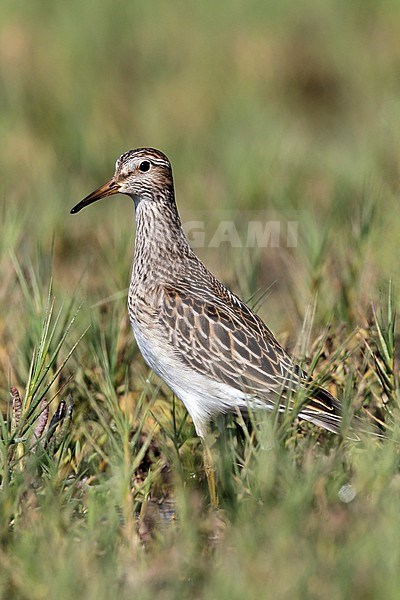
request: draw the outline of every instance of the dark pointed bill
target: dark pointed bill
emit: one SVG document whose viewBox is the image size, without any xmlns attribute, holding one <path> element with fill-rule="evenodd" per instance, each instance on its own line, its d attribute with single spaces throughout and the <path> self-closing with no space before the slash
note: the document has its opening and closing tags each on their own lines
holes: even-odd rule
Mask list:
<svg viewBox="0 0 400 600">
<path fill-rule="evenodd" d="M 73 214 L 78 213 L 81 209 L 102 198 L 116 194 L 119 192 L 119 185 L 112 179 L 94 191 L 82 200 L 76 205 L 71 209 L 70 213 Z"/>
</svg>

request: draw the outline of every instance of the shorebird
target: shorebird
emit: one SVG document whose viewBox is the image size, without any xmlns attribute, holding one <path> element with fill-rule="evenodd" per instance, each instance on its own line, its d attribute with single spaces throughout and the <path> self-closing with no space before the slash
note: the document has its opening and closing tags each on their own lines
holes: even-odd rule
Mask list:
<svg viewBox="0 0 400 600">
<path fill-rule="evenodd" d="M 296 364 L 257 314 L 214 276 L 192 250 L 183 230 L 176 204 L 171 164 L 165 154 L 153 148 L 139 148 L 125 153 L 117 159 L 114 176 L 71 209 L 72 214 L 100 199 L 120 193 L 130 196 L 134 201 L 136 216 L 136 235 L 133 266 L 128 298 L 129 317 L 138 346 L 146 362 L 166 383 L 187 408 L 199 436 L 205 437 L 208 421 L 219 414 L 241 410 L 261 408 L 283 412 L 293 408 L 293 390 L 300 388 L 304 393 L 304 401 L 298 411 L 298 417 L 336 433 L 340 432 L 341 410 L 339 401 L 325 389 L 316 385 L 308 374 Z"/>
</svg>

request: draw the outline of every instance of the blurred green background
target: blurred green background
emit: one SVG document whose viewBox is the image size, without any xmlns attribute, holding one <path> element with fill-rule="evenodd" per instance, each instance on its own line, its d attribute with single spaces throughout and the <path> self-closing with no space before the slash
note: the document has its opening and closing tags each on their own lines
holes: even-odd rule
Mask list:
<svg viewBox="0 0 400 600">
<path fill-rule="evenodd" d="M 375 321 L 371 327 L 370 301 L 378 305 L 390 279 L 399 284 L 398 253 L 400 174 L 400 4 L 398 0 L 198 1 L 152 2 L 4 0 L 0 4 L 0 401 L 5 408 L 11 383 L 38 409 L 42 398 L 73 392 L 75 403 L 72 433 L 62 450 L 44 461 L 34 456 L 24 438 L 25 454 L 17 456 L 6 434 L 11 420 L 2 421 L 0 511 L 0 596 L 6 598 L 241 598 L 245 597 L 300 598 L 398 598 L 400 563 L 398 445 L 348 445 L 312 430 L 288 437 L 273 430 L 264 445 L 247 439 L 242 463 L 233 441 L 223 457 L 231 466 L 218 471 L 223 512 L 208 514 L 200 446 L 180 404 L 172 405 L 170 393 L 148 382 L 148 369 L 138 355 L 127 320 L 125 303 L 134 237 L 133 207 L 126 197 L 114 197 L 71 217 L 69 209 L 112 175 L 116 157 L 132 147 L 153 146 L 165 151 L 173 164 L 178 205 L 187 219 L 204 216 L 206 231 L 214 231 L 221 217 L 266 213 L 276 219 L 299 221 L 298 247 L 197 249 L 218 276 L 245 298 L 268 288 L 268 298 L 258 310 L 282 342 L 293 349 L 310 302 L 317 298 L 312 341 L 330 321 L 335 332 L 319 355 L 329 387 L 357 409 L 363 405 L 382 416 L 384 403 L 395 407 L 399 397 L 393 342 L 394 311 L 389 310 L 386 347 Z M 147 500 L 165 488 L 177 504 L 178 521 L 165 530 L 158 528 L 144 554 L 136 536 L 136 508 L 142 528 Z M 40 347 L 39 338 L 53 318 L 45 301 L 51 275 L 57 308 L 65 301 L 54 339 Z M 72 308 L 87 298 L 66 343 L 63 337 Z M 90 322 L 92 326 L 64 369 L 68 349 Z M 337 494 L 350 481 L 358 498 L 346 504 Z M 33 357 L 39 356 L 34 372 L 40 394 L 28 384 Z M 37 415 L 22 420 L 21 431 L 32 430 Z M 304 351 L 308 358 L 314 353 L 306 339 Z M 170 423 L 183 422 L 178 435 Z M 157 397 L 159 412 L 150 403 Z"/>
<path fill-rule="evenodd" d="M 338 276 L 356 259 L 352 255 L 364 228 L 375 218 L 368 242 L 372 252 L 364 254 L 367 301 L 374 286 L 390 276 L 397 280 L 396 234 L 398 226 L 400 99 L 400 8 L 398 2 L 307 0 L 299 3 L 227 2 L 112 2 L 107 0 L 80 2 L 72 0 L 68 3 L 32 2 L 4 2 L 0 8 L 1 26 L 1 191 L 4 214 L 15 215 L 23 222 L 23 247 L 40 244 L 47 252 L 55 236 L 56 281 L 76 282 L 90 263 L 90 282 L 102 275 L 98 247 L 102 247 L 110 263 L 118 261 L 115 254 L 127 248 L 123 261 L 130 264 L 133 216 L 131 203 L 119 197 L 71 218 L 68 208 L 111 175 L 116 157 L 129 148 L 154 145 L 167 153 L 174 167 L 178 204 L 186 216 L 193 210 L 209 210 L 210 228 L 218 210 L 267 209 L 279 214 L 295 210 L 302 221 L 297 252 L 270 251 L 262 258 L 252 287 L 265 287 L 275 281 L 290 292 L 272 322 L 281 329 L 293 316 L 293 288 L 304 306 L 318 288 L 322 310 L 328 315 L 340 302 Z M 221 277 L 245 294 L 228 261 L 216 256 L 209 258 Z M 128 265 L 118 284 L 128 280 Z"/>
</svg>

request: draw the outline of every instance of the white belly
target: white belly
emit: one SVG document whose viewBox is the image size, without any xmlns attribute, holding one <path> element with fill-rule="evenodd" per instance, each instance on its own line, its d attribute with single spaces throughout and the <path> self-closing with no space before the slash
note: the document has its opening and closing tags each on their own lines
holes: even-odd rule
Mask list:
<svg viewBox="0 0 400 600">
<path fill-rule="evenodd" d="M 249 396 L 239 390 L 221 382 L 214 381 L 182 364 L 167 345 L 163 339 L 153 340 L 144 335 L 136 325 L 132 324 L 133 331 L 139 348 L 146 362 L 155 372 L 171 389 L 184 404 L 192 419 L 198 435 L 204 437 L 208 420 L 219 413 L 232 411 L 236 408 L 245 408 L 250 400 Z"/>
</svg>

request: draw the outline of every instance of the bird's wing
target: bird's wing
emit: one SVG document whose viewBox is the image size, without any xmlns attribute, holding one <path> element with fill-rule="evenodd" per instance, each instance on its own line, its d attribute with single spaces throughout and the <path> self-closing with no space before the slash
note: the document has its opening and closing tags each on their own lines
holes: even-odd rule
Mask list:
<svg viewBox="0 0 400 600">
<path fill-rule="evenodd" d="M 278 402 L 280 410 L 286 408 L 285 395 L 290 391 L 294 391 L 300 386 L 307 389 L 307 399 L 299 414 L 304 418 L 314 421 L 327 428 L 336 431 L 340 420 L 340 404 L 329 392 L 315 385 L 307 374 L 295 364 L 260 318 L 245 304 L 233 294 L 227 302 L 209 294 L 205 297 L 182 289 L 165 286 L 161 294 L 158 317 L 164 329 L 168 334 L 168 343 L 186 365 L 195 371 L 242 391 L 249 397 L 265 402 L 267 407 L 274 408 Z"/>
</svg>

